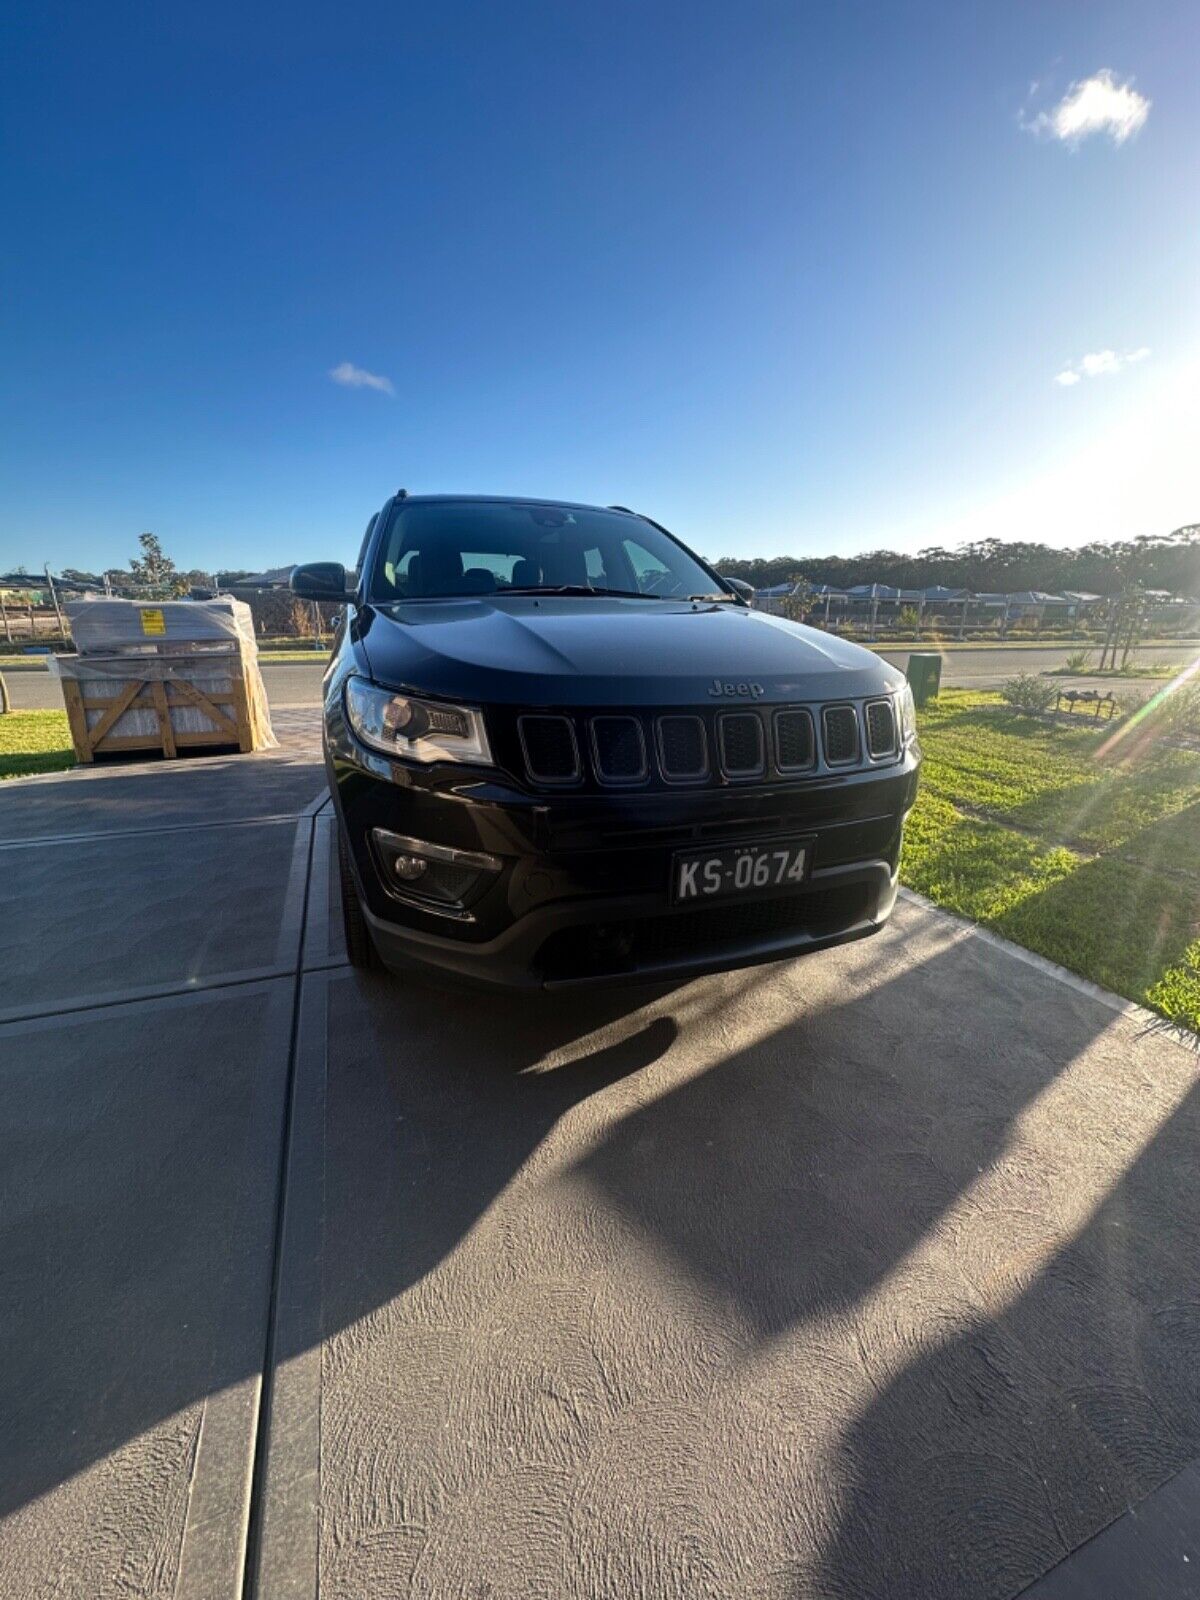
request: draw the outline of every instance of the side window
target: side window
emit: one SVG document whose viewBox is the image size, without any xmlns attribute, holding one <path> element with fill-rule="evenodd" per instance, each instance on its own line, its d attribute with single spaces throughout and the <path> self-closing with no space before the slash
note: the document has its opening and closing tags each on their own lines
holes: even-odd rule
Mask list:
<svg viewBox="0 0 1200 1600">
<path fill-rule="evenodd" d="M 607 578 L 602 553 L 598 547 L 593 547 L 584 551 L 586 575 L 590 583 L 594 583 Z"/>
</svg>

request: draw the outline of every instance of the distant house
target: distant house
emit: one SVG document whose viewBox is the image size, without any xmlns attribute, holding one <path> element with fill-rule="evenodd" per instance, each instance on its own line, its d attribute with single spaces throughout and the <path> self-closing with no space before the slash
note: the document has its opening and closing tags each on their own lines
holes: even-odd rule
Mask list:
<svg viewBox="0 0 1200 1600">
<path fill-rule="evenodd" d="M 845 589 L 820 582 L 810 587 L 812 608 L 831 618 L 836 614 L 858 622 L 873 615 L 879 622 L 893 621 L 902 608 L 914 608 L 925 618 L 940 616 L 965 624 L 969 617 L 980 621 L 980 613 L 995 620 L 1073 621 L 1107 601 L 1105 596 L 1079 591 L 1064 591 L 1061 595 L 1042 591 L 990 592 L 971 593 L 968 589 L 935 584 L 922 588 L 901 588 L 883 583 L 859 584 Z M 801 587 L 785 583 L 756 591 L 756 602 L 765 610 L 779 610 L 780 600 Z M 1156 604 L 1173 603 L 1166 593 L 1155 597 Z"/>
<path fill-rule="evenodd" d="M 1094 593 L 1074 591 L 1064 591 L 1063 595 L 1071 607 L 1072 616 L 1084 613 L 1105 602 L 1105 597 Z"/>
<path fill-rule="evenodd" d="M 1070 604 L 1064 596 L 1033 590 L 1014 592 L 991 592 L 979 593 L 973 596 L 973 605 L 991 611 L 1001 613 L 1010 620 L 1043 620 L 1048 617 L 1066 618 L 1073 613 Z"/>
<path fill-rule="evenodd" d="M 289 584 L 292 565 L 272 569 L 268 569 L 258 574 L 247 574 L 220 586 L 223 590 L 234 591 L 241 589 L 253 590 L 287 588 Z"/>
<path fill-rule="evenodd" d="M 43 580 L 35 580 L 19 573 L 0 575 L 0 592 L 7 603 L 25 605 L 43 606 L 49 603 Z"/>
</svg>

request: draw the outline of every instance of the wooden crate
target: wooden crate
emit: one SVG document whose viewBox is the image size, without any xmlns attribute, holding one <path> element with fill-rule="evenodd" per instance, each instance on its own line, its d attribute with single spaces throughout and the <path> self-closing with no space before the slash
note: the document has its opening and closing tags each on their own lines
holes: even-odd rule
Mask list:
<svg viewBox="0 0 1200 1600">
<path fill-rule="evenodd" d="M 186 750 L 225 747 L 247 752 L 275 744 L 256 661 L 236 649 L 187 653 L 176 648 L 167 656 L 69 657 L 60 662 L 60 677 L 76 758 L 82 763 L 92 763 L 99 756 L 137 751 L 158 752 L 169 759 Z M 228 679 L 228 688 L 203 690 L 197 683 L 216 678 Z"/>
</svg>

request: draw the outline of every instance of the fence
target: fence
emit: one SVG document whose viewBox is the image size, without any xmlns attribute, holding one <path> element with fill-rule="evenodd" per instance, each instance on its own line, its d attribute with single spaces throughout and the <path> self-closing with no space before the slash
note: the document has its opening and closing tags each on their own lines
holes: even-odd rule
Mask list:
<svg viewBox="0 0 1200 1600">
<path fill-rule="evenodd" d="M 19 589 L 11 585 L 0 589 L 0 646 L 19 651 L 42 646 L 55 649 L 72 649 L 70 631 L 62 612 L 62 599 L 80 597 L 78 588 L 59 590 L 59 585 L 52 579 L 34 589 Z M 338 607 L 298 599 L 287 588 L 231 585 L 221 591 L 247 601 L 253 614 L 256 637 L 303 641 L 308 640 L 316 646 L 329 641 Z M 161 589 L 143 588 L 108 589 L 112 597 L 128 599 L 165 599 Z"/>
<path fill-rule="evenodd" d="M 832 592 L 801 595 L 755 595 L 755 608 L 849 638 L 871 642 L 938 640 L 985 642 L 1010 639 L 1103 643 L 1121 603 L 1113 600 L 1073 611 L 1059 603 L 1035 604 L 1016 600 L 1010 605 L 973 595 L 921 601 L 910 596 L 863 596 Z M 1152 605 L 1142 613 L 1139 639 L 1191 639 L 1200 634 L 1200 603 Z"/>
</svg>

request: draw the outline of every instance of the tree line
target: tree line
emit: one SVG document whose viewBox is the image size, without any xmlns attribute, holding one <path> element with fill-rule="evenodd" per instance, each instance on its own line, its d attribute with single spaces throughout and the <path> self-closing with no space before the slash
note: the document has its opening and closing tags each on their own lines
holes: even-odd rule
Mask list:
<svg viewBox="0 0 1200 1600">
<path fill-rule="evenodd" d="M 950 549 L 934 546 L 910 555 L 882 548 L 851 557 L 784 556 L 749 559 L 722 556 L 715 564 L 719 572 L 763 588 L 795 579 L 842 588 L 875 582 L 901 588 L 925 588 L 938 585 L 980 593 L 1037 590 L 1058 594 L 1065 590 L 1111 595 L 1135 587 L 1167 590 L 1177 595 L 1200 596 L 1200 524 L 1186 526 L 1164 536 L 1146 536 L 1127 541 L 1092 543 L 1064 550 L 1040 543 L 986 539 Z"/>
<path fill-rule="evenodd" d="M 988 539 L 949 549 L 933 546 L 911 555 L 882 548 L 851 557 L 833 556 L 721 557 L 715 564 L 720 573 L 752 583 L 757 589 L 796 580 L 842 588 L 875 582 L 901 588 L 925 588 L 938 585 L 975 592 L 1076 591 L 1112 595 L 1134 588 L 1167 590 L 1174 594 L 1200 597 L 1200 524 L 1186 525 L 1165 536 L 1144 536 L 1128 541 L 1094 542 L 1066 550 L 1035 542 Z M 148 532 L 139 536 L 140 554 L 127 569 L 109 569 L 107 576 L 117 589 L 135 584 L 166 594 L 187 592 L 190 587 L 211 587 L 212 575 L 198 570 L 181 572 L 164 552 L 156 536 Z M 62 577 L 99 585 L 104 575 L 65 568 Z M 233 586 L 249 572 L 219 573 L 222 586 Z"/>
</svg>

